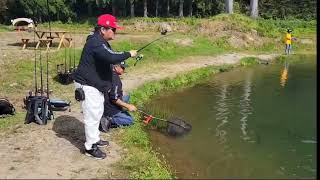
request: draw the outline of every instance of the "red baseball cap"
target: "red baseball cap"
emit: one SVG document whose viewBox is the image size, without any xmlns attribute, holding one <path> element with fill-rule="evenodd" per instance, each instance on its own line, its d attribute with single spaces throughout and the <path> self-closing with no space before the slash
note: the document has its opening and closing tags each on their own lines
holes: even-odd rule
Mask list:
<svg viewBox="0 0 320 180">
<path fill-rule="evenodd" d="M 114 16 L 113 16 L 109 14 L 104 14 L 98 17 L 98 21 L 97 23 L 99 26 L 108 27 L 119 29 L 123 29 L 123 27 L 119 26 L 118 27 L 117 20 Z"/>
</svg>

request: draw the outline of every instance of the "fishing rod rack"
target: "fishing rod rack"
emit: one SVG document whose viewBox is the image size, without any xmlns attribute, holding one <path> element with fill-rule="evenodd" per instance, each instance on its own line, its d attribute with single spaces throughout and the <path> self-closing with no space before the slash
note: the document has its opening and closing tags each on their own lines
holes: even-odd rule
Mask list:
<svg viewBox="0 0 320 180">
<path fill-rule="evenodd" d="M 37 50 L 35 47 L 34 66 L 34 91 L 30 90 L 27 96 L 23 99 L 24 107 L 27 111 L 25 119 L 25 124 L 30 124 L 28 123 L 34 122 L 40 125 L 46 125 L 48 120 L 54 119 L 53 111 L 64 111 L 70 108 L 70 102 L 62 100 L 56 99 L 50 99 L 50 95 L 54 92 L 49 89 L 49 50 L 47 47 L 46 54 L 46 90 L 44 86 L 43 66 L 41 48 Z M 40 69 L 40 87 L 38 87 L 38 72 Z M 36 54 L 39 50 L 38 55 Z M 39 67 L 36 66 L 39 64 Z M 35 34 L 34 37 L 35 40 Z"/>
<path fill-rule="evenodd" d="M 57 80 L 62 84 L 67 85 L 73 82 L 72 75 L 75 71 L 77 69 L 75 59 L 75 41 L 73 41 L 73 46 L 71 42 L 72 41 L 68 41 L 70 42 L 69 46 L 64 48 L 64 60 L 63 58 L 64 63 L 61 63 L 56 65 L 57 75 Z M 73 58 L 72 56 L 71 49 L 73 47 Z M 68 58 L 68 62 L 67 60 Z"/>
</svg>

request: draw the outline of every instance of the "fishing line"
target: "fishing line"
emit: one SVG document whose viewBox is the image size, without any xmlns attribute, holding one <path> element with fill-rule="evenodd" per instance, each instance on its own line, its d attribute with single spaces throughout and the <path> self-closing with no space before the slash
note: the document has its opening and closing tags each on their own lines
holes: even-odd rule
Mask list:
<svg viewBox="0 0 320 180">
<path fill-rule="evenodd" d="M 140 52 L 141 51 L 150 45 L 157 41 L 162 39 L 163 38 L 167 37 L 174 34 L 175 33 L 170 33 L 172 34 L 165 35 L 158 38 L 150 42 L 137 50 L 137 52 Z M 135 61 L 134 66 L 137 66 L 135 65 L 139 62 L 138 61 L 142 60 L 143 56 L 142 54 L 138 55 L 136 58 L 136 63 Z"/>
</svg>

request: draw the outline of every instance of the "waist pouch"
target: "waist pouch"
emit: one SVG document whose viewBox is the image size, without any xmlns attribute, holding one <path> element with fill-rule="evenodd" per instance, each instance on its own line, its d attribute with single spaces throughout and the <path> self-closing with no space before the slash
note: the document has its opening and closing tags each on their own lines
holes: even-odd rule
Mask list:
<svg viewBox="0 0 320 180">
<path fill-rule="evenodd" d="M 75 91 L 75 98 L 77 101 L 81 101 L 85 100 L 85 94 L 83 89 L 81 88 L 76 88 Z"/>
</svg>

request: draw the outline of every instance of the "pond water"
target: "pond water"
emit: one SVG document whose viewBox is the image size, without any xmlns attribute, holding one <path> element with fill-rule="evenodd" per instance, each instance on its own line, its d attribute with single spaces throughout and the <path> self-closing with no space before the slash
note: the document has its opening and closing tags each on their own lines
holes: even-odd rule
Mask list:
<svg viewBox="0 0 320 180">
<path fill-rule="evenodd" d="M 230 71 L 213 75 L 209 80 L 192 87 L 174 93 L 156 97 L 146 106 L 149 111 L 157 109 L 172 115 L 181 117 L 192 125 L 192 131 L 185 136 L 177 138 L 170 137 L 156 131 L 149 131 L 153 147 L 164 156 L 172 170 L 178 178 L 315 178 L 316 174 L 316 78 L 316 56 L 295 56 L 284 63 L 279 63 L 268 65 L 259 65 L 252 67 L 237 68 Z"/>
</svg>

